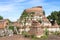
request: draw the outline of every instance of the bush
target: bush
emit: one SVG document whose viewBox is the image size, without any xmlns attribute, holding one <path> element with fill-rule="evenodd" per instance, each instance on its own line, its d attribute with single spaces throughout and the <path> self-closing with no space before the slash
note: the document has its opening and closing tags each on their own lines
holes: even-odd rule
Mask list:
<svg viewBox="0 0 60 40">
<path fill-rule="evenodd" d="M 31 37 L 29 36 L 31 35 L 26 32 L 22 32 L 22 35 L 25 37 Z"/>
<path fill-rule="evenodd" d="M 14 30 L 14 26 L 9 26 L 10 31 L 11 30 Z"/>
<path fill-rule="evenodd" d="M 24 37 L 36 38 L 36 36 L 35 35 L 31 35 L 27 32 L 22 32 L 22 35 L 24 35 Z"/>
<path fill-rule="evenodd" d="M 35 38 L 35 35 L 31 35 L 31 38 Z"/>
<path fill-rule="evenodd" d="M 56 31 L 52 33 L 55 35 L 60 35 L 60 32 Z"/>
<path fill-rule="evenodd" d="M 49 37 L 46 35 L 41 36 L 42 39 L 47 39 Z"/>
<path fill-rule="evenodd" d="M 45 35 L 49 36 L 47 35 L 49 35 L 49 30 L 48 32 L 47 28 L 45 28 Z"/>
<path fill-rule="evenodd" d="M 40 37 L 42 38 L 37 38 L 36 35 L 33 39 L 32 37 L 32 40 L 45 40 L 49 37 L 47 35 L 43 35 L 43 36 Z"/>
</svg>

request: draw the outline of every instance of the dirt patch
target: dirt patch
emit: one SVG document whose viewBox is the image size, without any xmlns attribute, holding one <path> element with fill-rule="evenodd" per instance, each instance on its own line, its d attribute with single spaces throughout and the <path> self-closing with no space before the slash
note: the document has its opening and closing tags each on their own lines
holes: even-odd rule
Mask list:
<svg viewBox="0 0 60 40">
<path fill-rule="evenodd" d="M 14 35 L 12 36 L 0 37 L 0 40 L 31 40 L 31 39 L 23 37 L 22 35 Z"/>
</svg>

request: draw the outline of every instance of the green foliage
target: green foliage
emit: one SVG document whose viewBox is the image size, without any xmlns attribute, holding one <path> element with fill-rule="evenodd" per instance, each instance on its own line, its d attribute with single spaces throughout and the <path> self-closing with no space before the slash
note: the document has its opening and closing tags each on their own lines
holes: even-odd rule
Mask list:
<svg viewBox="0 0 60 40">
<path fill-rule="evenodd" d="M 60 11 L 55 11 L 51 13 L 52 14 L 47 17 L 49 20 L 53 19 L 51 20 L 56 20 L 59 25 L 60 25 Z"/>
<path fill-rule="evenodd" d="M 53 35 L 57 35 L 60 36 L 60 32 L 58 31 L 52 32 Z"/>
<path fill-rule="evenodd" d="M 22 34 L 24 37 L 31 38 L 33 40 L 38 40 L 43 39 L 43 40 L 48 38 L 48 36 L 46 35 L 41 36 L 41 38 L 38 38 L 34 35 L 30 35 L 30 34 L 26 32 L 22 32 Z"/>
<path fill-rule="evenodd" d="M 34 35 L 30 35 L 31 38 L 38 38 Z"/>
<path fill-rule="evenodd" d="M 24 9 L 24 11 L 21 16 L 20 18 L 24 18 L 28 16 L 28 14 Z"/>
<path fill-rule="evenodd" d="M 52 20 L 52 18 L 50 14 L 47 18 L 50 20 L 51 18 Z"/>
<path fill-rule="evenodd" d="M 55 11 L 51 13 L 52 19 L 57 20 L 58 18 L 57 14 L 59 13 L 56 11 Z"/>
<path fill-rule="evenodd" d="M 49 36 L 47 35 L 49 35 L 49 30 L 48 32 L 47 28 L 45 28 L 45 35 Z"/>
<path fill-rule="evenodd" d="M 11 30 L 14 30 L 14 26 L 9 26 L 10 31 Z"/>
<path fill-rule="evenodd" d="M 47 35 L 43 35 L 42 37 L 41 35 L 41 39 L 47 39 L 49 37 Z"/>
<path fill-rule="evenodd" d="M 23 35 L 25 36 L 23 37 L 30 37 L 30 33 L 29 35 L 28 33 L 23 31 L 22 34 Z"/>
<path fill-rule="evenodd" d="M 32 40 L 44 40 L 48 38 L 48 36 L 44 34 L 44 35 L 39 38 L 38 38 L 34 35 L 32 38 Z"/>
<path fill-rule="evenodd" d="M 32 40 L 39 40 L 41 39 L 34 37 L 36 38 L 32 38 Z"/>
<path fill-rule="evenodd" d="M 4 17 L 0 16 L 0 20 L 4 19 L 2 18 Z"/>
<path fill-rule="evenodd" d="M 33 38 L 33 39 L 37 37 L 34 35 L 32 35 L 27 32 L 24 32 L 23 30 L 22 35 L 24 35 L 24 37 L 26 37 Z"/>
</svg>

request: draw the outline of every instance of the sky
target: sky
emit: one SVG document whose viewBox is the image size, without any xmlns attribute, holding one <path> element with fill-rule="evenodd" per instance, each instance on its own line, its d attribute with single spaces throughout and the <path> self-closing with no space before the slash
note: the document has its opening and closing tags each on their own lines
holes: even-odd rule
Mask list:
<svg viewBox="0 0 60 40">
<path fill-rule="evenodd" d="M 52 11 L 59 11 L 60 9 L 60 0 L 0 0 L 0 16 L 3 16 L 4 19 L 10 19 L 12 21 L 16 21 L 18 18 L 19 20 L 19 18 L 21 15 L 24 9 L 30 8 L 36 6 L 42 6 L 44 11 L 45 11 L 46 15 L 46 16 L 50 15 Z"/>
</svg>

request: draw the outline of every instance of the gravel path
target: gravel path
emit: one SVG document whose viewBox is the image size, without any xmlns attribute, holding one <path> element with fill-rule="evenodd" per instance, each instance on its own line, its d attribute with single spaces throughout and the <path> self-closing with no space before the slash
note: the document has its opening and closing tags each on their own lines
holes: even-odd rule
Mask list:
<svg viewBox="0 0 60 40">
<path fill-rule="evenodd" d="M 0 40 L 32 40 L 30 38 L 26 38 L 21 35 L 14 35 L 12 36 L 0 37 Z M 60 40 L 60 37 L 55 35 L 50 35 L 49 34 L 48 39 L 43 39 L 44 40 Z M 41 40 L 41 39 L 37 39 L 37 40 Z"/>
<path fill-rule="evenodd" d="M 0 40 L 31 40 L 31 39 L 23 37 L 22 35 L 14 35 L 12 36 L 0 37 Z"/>
<path fill-rule="evenodd" d="M 60 40 L 60 37 L 56 35 L 49 35 L 48 40 Z"/>
</svg>

